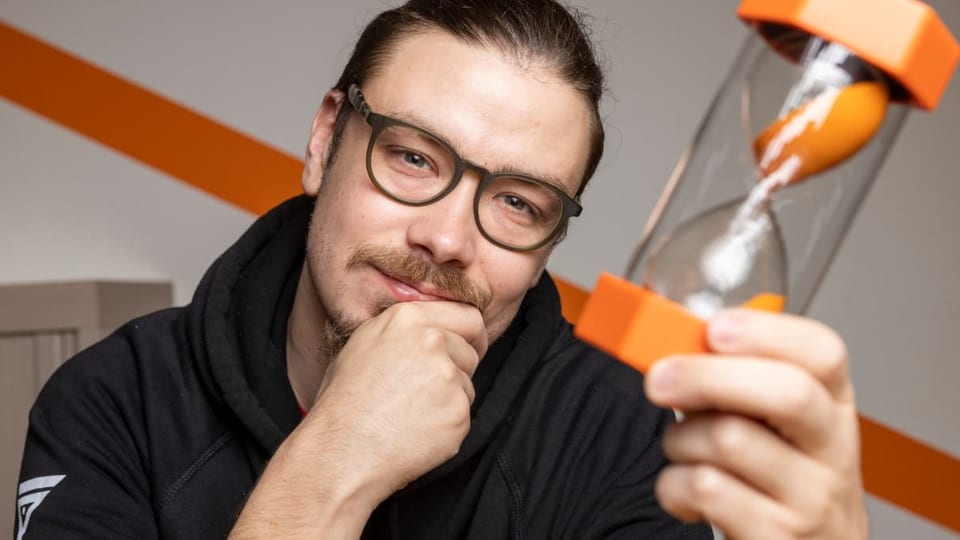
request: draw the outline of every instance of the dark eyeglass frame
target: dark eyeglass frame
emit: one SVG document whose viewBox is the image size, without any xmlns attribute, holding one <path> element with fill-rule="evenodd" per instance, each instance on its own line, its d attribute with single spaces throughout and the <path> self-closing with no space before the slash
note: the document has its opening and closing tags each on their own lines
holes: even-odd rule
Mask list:
<svg viewBox="0 0 960 540">
<path fill-rule="evenodd" d="M 441 199 L 454 190 L 462 178 L 465 171 L 473 170 L 482 175 L 474 197 L 474 216 L 477 227 L 483 237 L 495 245 L 511 251 L 526 252 L 538 249 L 553 241 L 566 228 L 569 218 L 579 216 L 583 210 L 581 204 L 553 184 L 522 173 L 493 173 L 485 168 L 462 158 L 448 143 L 438 136 L 422 128 L 404 121 L 373 112 L 366 102 L 358 85 L 352 83 L 347 90 L 347 98 L 353 108 L 362 115 L 372 129 L 366 155 L 366 165 L 369 178 L 376 188 L 386 196 L 400 203 L 411 206 L 427 206 Z M 382 131 L 391 126 L 401 126 L 417 131 L 446 150 L 454 159 L 455 169 L 449 185 L 434 196 L 424 201 L 410 200 L 396 196 L 378 182 L 373 172 L 372 160 L 375 142 Z M 562 203 L 562 213 L 553 230 L 542 240 L 532 245 L 522 246 L 508 244 L 491 237 L 484 228 L 480 219 L 480 205 L 481 195 L 488 184 L 501 177 L 518 178 L 541 186 L 556 194 Z"/>
</svg>

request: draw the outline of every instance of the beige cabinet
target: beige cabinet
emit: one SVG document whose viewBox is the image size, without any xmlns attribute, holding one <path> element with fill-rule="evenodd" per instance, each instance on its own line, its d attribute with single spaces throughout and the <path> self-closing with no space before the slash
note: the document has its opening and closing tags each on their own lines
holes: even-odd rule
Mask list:
<svg viewBox="0 0 960 540">
<path fill-rule="evenodd" d="M 53 371 L 76 352 L 92 344 L 132 318 L 149 312 L 168 307 L 172 304 L 172 287 L 165 283 L 73 282 L 61 283 L 0 286 L 0 435 L 0 536 L 9 538 L 12 533 L 19 466 L 28 420 L 28 412 L 37 394 Z"/>
</svg>

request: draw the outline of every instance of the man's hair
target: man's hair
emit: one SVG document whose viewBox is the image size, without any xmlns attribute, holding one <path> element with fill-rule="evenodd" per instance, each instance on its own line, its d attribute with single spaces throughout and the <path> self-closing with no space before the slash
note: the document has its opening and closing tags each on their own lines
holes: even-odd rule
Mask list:
<svg viewBox="0 0 960 540">
<path fill-rule="evenodd" d="M 495 47 L 524 65 L 538 64 L 548 68 L 583 95 L 591 107 L 593 120 L 590 152 L 584 176 L 576 195 L 581 194 L 595 171 L 603 152 L 604 133 L 599 111 L 604 82 L 603 72 L 596 59 L 583 14 L 578 10 L 565 8 L 554 0 L 410 0 L 401 6 L 381 13 L 364 29 L 335 87 L 345 93 L 350 84 L 363 85 L 364 81 L 375 75 L 402 38 L 418 32 L 440 29 L 467 43 Z M 349 104 L 345 104 L 339 115 L 331 144 L 330 159 L 335 155 L 345 126 Z"/>
</svg>

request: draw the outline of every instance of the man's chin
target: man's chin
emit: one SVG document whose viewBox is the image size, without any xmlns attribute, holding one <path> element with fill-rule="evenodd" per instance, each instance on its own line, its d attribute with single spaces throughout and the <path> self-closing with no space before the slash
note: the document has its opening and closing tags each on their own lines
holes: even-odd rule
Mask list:
<svg viewBox="0 0 960 540">
<path fill-rule="evenodd" d="M 378 301 L 363 314 L 355 315 L 348 315 L 343 312 L 333 312 L 328 316 L 324 325 L 324 352 L 329 359 L 336 356 L 347 342 L 355 331 L 366 322 L 380 315 L 397 301 L 390 299 L 384 299 Z"/>
</svg>

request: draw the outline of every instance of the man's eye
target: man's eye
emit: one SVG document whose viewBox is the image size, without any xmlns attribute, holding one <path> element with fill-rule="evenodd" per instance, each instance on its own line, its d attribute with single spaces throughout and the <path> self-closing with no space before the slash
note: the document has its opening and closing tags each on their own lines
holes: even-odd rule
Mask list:
<svg viewBox="0 0 960 540">
<path fill-rule="evenodd" d="M 428 167 L 429 163 L 423 155 L 408 151 L 403 151 L 401 157 L 402 160 L 409 165 L 417 168 L 421 168 Z"/>
<path fill-rule="evenodd" d="M 510 212 L 523 215 L 527 219 L 539 220 L 540 216 L 540 213 L 538 209 L 523 198 L 512 194 L 502 194 L 500 197 L 501 202 L 508 208 Z"/>
<path fill-rule="evenodd" d="M 393 170 L 400 173 L 421 175 L 428 172 L 436 173 L 436 166 L 429 156 L 421 152 L 416 151 L 404 146 L 397 146 L 389 149 L 389 162 Z"/>
<path fill-rule="evenodd" d="M 516 210 L 525 212 L 529 213 L 532 212 L 532 208 L 522 199 L 516 196 L 510 195 L 505 195 L 504 200 L 508 206 L 512 207 Z"/>
</svg>

